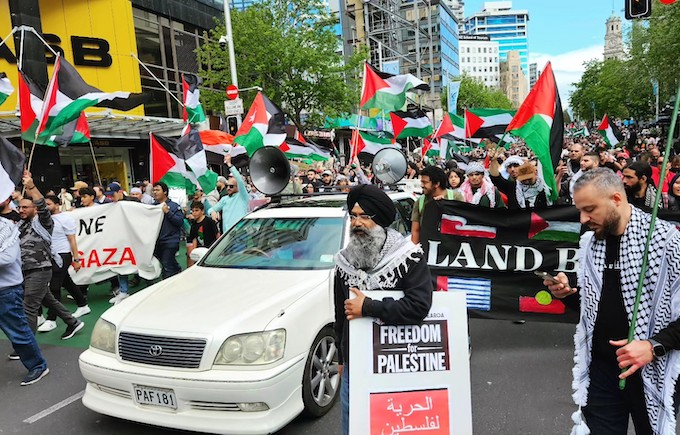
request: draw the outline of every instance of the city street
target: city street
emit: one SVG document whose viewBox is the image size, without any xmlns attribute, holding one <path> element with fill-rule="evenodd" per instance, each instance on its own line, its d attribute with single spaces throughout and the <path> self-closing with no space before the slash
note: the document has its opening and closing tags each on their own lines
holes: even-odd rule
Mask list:
<svg viewBox="0 0 680 435">
<path fill-rule="evenodd" d="M 531 323 L 519 325 L 506 321 L 472 319 L 470 325 L 473 347 L 471 362 L 473 417 L 474 434 L 512 434 L 537 435 L 570 433 L 571 428 L 570 415 L 575 409 L 570 396 L 573 343 L 572 338 L 574 326 L 565 324 Z M 50 364 L 51 373 L 35 386 L 21 387 L 19 383 L 24 370 L 19 362 L 4 360 L 0 363 L 0 383 L 4 387 L 0 401 L 0 433 L 43 434 L 127 434 L 140 433 L 155 435 L 169 433 L 168 429 L 150 427 L 120 420 L 94 413 L 83 406 L 79 399 L 85 384 L 78 369 L 77 358 L 82 348 L 43 345 L 43 350 Z M 296 419 L 276 435 L 318 434 L 333 435 L 341 433 L 339 401 L 331 412 L 319 420 Z M 10 352 L 9 342 L 3 339 L 0 343 L 0 354 L 4 356 Z M 91 315 L 84 318 L 93 323 Z"/>
</svg>

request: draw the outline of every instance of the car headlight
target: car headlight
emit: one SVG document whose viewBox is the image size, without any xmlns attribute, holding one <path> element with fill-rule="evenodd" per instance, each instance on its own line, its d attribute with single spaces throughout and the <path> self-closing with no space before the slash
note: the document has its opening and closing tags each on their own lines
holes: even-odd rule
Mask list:
<svg viewBox="0 0 680 435">
<path fill-rule="evenodd" d="M 91 336 L 90 345 L 92 347 L 106 352 L 115 353 L 116 330 L 116 326 L 110 322 L 100 318 L 95 325 Z"/>
<path fill-rule="evenodd" d="M 285 347 L 286 333 L 285 329 L 277 329 L 277 330 L 243 334 L 233 336 L 228 338 L 223 344 L 218 352 L 214 362 L 215 365 L 253 365 L 268 364 L 283 358 Z"/>
</svg>

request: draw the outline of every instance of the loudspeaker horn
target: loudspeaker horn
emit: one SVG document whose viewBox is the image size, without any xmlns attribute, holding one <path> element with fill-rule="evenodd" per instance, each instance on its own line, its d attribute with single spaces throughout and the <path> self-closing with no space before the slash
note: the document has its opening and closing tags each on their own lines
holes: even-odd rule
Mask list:
<svg viewBox="0 0 680 435">
<path fill-rule="evenodd" d="M 386 184 L 393 184 L 399 181 L 405 176 L 407 168 L 407 160 L 403 153 L 399 150 L 392 148 L 386 148 L 377 152 L 373 160 L 373 171 L 376 177 L 382 182 Z"/>
<path fill-rule="evenodd" d="M 278 147 L 267 146 L 256 150 L 250 159 L 249 168 L 251 179 L 253 184 L 257 190 L 267 195 L 274 195 L 280 192 L 287 186 L 290 176 L 290 165 L 285 155 Z"/>
</svg>

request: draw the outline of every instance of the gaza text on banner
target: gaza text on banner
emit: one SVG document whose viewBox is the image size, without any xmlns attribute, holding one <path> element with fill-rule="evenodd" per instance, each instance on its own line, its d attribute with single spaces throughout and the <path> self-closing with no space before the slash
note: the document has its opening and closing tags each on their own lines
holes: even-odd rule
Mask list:
<svg viewBox="0 0 680 435">
<path fill-rule="evenodd" d="M 154 279 L 160 275 L 160 263 L 153 256 L 155 244 L 159 233 L 163 217 L 162 207 L 142 204 L 131 201 L 120 202 L 76 209 L 70 212 L 76 223 L 76 237 L 81 265 L 81 269 L 77 272 L 71 267 L 69 272 L 74 282 L 80 285 L 96 283 L 117 275 L 139 274 L 143 279 Z"/>
<path fill-rule="evenodd" d="M 560 272 L 567 274 L 572 285 L 576 284 L 576 272 L 578 268 L 578 243 L 582 230 L 578 210 L 571 206 L 558 206 L 541 209 L 521 210 L 491 209 L 454 201 L 441 200 L 428 203 L 424 208 L 421 229 L 421 240 L 427 261 L 438 290 L 465 293 L 469 312 L 476 317 L 517 320 L 522 319 L 573 323 L 578 320 L 577 303 L 555 299 L 534 273 L 540 271 L 555 275 Z M 680 213 L 660 211 L 659 218 L 680 225 Z"/>
</svg>

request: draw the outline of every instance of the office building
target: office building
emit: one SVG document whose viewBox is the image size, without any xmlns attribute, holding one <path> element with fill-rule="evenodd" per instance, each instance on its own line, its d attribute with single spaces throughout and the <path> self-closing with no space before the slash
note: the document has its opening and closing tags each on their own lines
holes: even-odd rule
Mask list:
<svg viewBox="0 0 680 435">
<path fill-rule="evenodd" d="M 521 65 L 521 58 L 519 52 L 515 50 L 507 52 L 506 60 L 500 62 L 500 88 L 512 103 L 514 107 L 518 109 L 528 94 L 527 79 L 523 72 Z"/>
<path fill-rule="evenodd" d="M 465 20 L 465 34 L 480 34 L 487 35 L 494 41 L 499 41 L 499 55 L 500 61 L 505 61 L 509 51 L 516 51 L 520 54 L 521 66 L 526 78 L 529 73 L 528 25 L 529 15 L 528 10 L 512 10 L 512 1 L 500 1 L 496 2 L 485 2 L 483 10 L 475 13 Z"/>
<path fill-rule="evenodd" d="M 538 79 L 540 75 L 540 73 L 537 68 L 537 63 L 531 63 L 529 66 L 529 89 L 533 88 L 534 85 Z"/>
<path fill-rule="evenodd" d="M 490 88 L 499 88 L 500 84 L 499 57 L 499 46 L 498 41 L 492 41 L 487 35 L 460 35 L 460 67 L 461 73 L 474 78 L 483 83 Z"/>
</svg>

